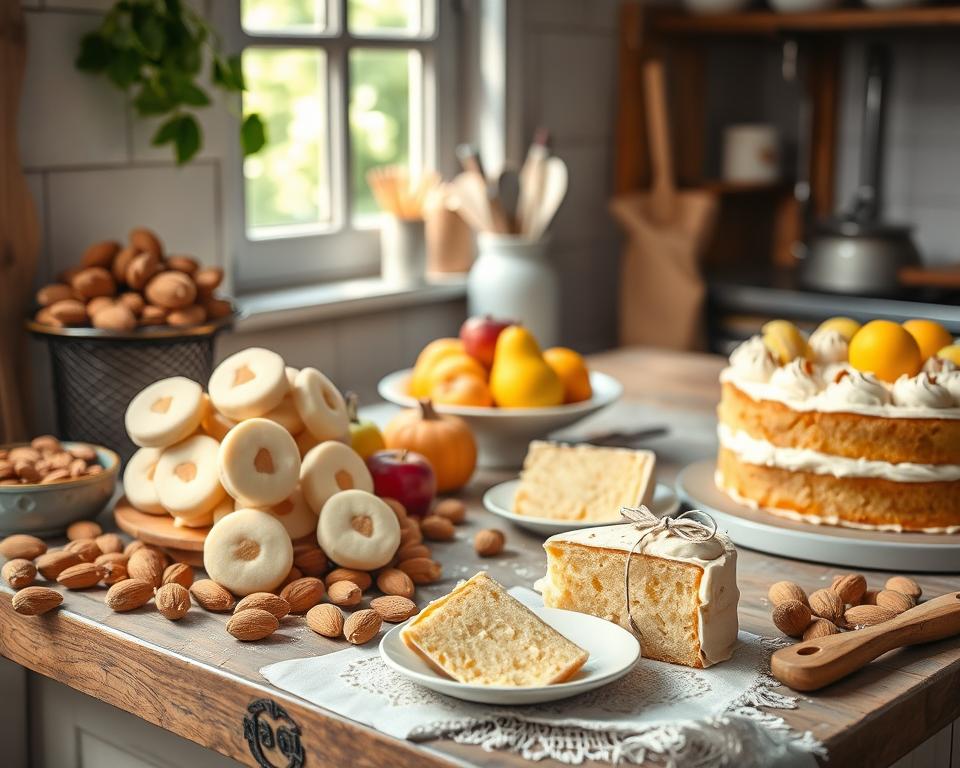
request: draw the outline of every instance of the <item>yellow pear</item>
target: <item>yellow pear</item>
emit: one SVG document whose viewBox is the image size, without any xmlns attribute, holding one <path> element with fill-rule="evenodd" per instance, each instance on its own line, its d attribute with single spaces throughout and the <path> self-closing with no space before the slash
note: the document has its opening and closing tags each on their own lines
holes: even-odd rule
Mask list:
<svg viewBox="0 0 960 768">
<path fill-rule="evenodd" d="M 535 338 L 525 327 L 514 325 L 502 331 L 496 344 L 490 379 L 490 390 L 496 404 L 501 407 L 512 408 L 548 407 L 562 404 L 564 399 L 564 387 L 558 375 L 545 361 Z"/>
</svg>

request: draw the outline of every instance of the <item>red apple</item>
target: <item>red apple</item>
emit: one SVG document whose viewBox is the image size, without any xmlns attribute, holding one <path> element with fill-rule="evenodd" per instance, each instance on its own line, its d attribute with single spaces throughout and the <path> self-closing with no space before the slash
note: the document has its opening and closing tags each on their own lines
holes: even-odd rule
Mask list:
<svg viewBox="0 0 960 768">
<path fill-rule="evenodd" d="M 489 315 L 469 317 L 460 328 L 459 336 L 463 343 L 465 351 L 488 368 L 492 366 L 497 339 L 502 331 L 507 327 L 514 324 L 512 321 L 504 321 L 496 319 Z"/>
<path fill-rule="evenodd" d="M 428 460 L 421 454 L 407 450 L 381 450 L 372 454 L 366 461 L 374 482 L 374 491 L 377 496 L 393 498 L 403 504 L 409 514 L 423 517 L 429 510 L 436 495 L 436 481 L 434 471 Z"/>
</svg>

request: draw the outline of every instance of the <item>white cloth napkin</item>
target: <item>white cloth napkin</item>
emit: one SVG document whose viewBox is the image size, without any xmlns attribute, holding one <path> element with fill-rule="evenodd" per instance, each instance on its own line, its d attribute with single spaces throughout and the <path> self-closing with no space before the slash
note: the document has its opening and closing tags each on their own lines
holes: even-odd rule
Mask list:
<svg viewBox="0 0 960 768">
<path fill-rule="evenodd" d="M 778 683 L 767 675 L 771 643 L 743 631 L 733 659 L 705 670 L 642 659 L 627 676 L 602 688 L 569 699 L 536 706 L 500 707 L 464 702 L 423 688 L 384 665 L 375 646 L 355 647 L 318 657 L 288 660 L 263 667 L 260 672 L 272 685 L 397 738 L 420 740 L 444 736 L 490 749 L 510 749 L 533 761 L 548 757 L 576 765 L 588 759 L 610 762 L 651 760 L 670 766 L 815 766 L 814 754 L 824 754 L 823 746 L 809 734 L 792 733 L 782 719 L 757 708 L 796 708 L 796 699 L 772 690 Z M 539 594 L 519 586 L 508 591 L 527 605 L 543 605 Z"/>
</svg>

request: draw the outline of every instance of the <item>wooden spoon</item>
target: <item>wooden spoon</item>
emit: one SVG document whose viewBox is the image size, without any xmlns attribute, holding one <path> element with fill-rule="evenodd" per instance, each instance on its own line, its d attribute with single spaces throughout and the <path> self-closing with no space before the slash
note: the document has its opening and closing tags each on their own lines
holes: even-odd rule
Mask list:
<svg viewBox="0 0 960 768">
<path fill-rule="evenodd" d="M 854 631 L 805 641 L 778 651 L 771 657 L 771 671 L 776 678 L 794 690 L 803 691 L 817 690 L 858 670 L 884 653 L 897 648 L 944 639 L 960 633 L 960 591 L 938 597 L 906 611 L 886 622 Z"/>
</svg>

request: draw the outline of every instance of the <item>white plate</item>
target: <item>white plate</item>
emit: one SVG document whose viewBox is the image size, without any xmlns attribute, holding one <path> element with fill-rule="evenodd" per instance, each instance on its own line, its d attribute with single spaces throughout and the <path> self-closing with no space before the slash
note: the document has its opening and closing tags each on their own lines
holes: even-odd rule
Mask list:
<svg viewBox="0 0 960 768">
<path fill-rule="evenodd" d="M 591 371 L 590 378 L 593 394 L 589 400 L 561 406 L 538 408 L 504 408 L 436 405 L 436 410 L 441 413 L 457 415 L 467 421 L 477 439 L 479 465 L 487 467 L 520 467 L 530 441 L 547 436 L 552 432 L 569 426 L 617 401 L 622 396 L 622 386 L 617 380 L 603 373 Z M 417 404 L 417 400 L 408 394 L 408 385 L 413 369 L 406 369 L 388 375 L 378 383 L 378 393 L 386 400 L 397 405 L 412 407 Z"/>
<path fill-rule="evenodd" d="M 488 511 L 521 527 L 541 535 L 548 536 L 573 530 L 624 523 L 622 519 L 612 520 L 607 522 L 587 521 L 567 521 L 518 515 L 513 512 L 514 495 L 520 483 L 518 478 L 494 486 L 487 490 L 483 497 L 483 504 Z M 679 508 L 679 500 L 673 490 L 667 484 L 657 483 L 652 500 L 648 507 L 660 517 L 674 514 Z"/>
<path fill-rule="evenodd" d="M 405 677 L 431 690 L 463 700 L 494 705 L 528 705 L 558 700 L 593 690 L 620 678 L 629 672 L 641 657 L 640 644 L 632 634 L 616 624 L 590 615 L 555 608 L 533 607 L 532 611 L 546 623 L 589 652 L 589 658 L 572 680 L 552 685 L 532 687 L 487 686 L 464 684 L 436 672 L 419 656 L 407 647 L 401 638 L 400 633 L 406 622 L 390 630 L 383 638 L 379 646 L 380 654 L 386 664 Z"/>
</svg>

